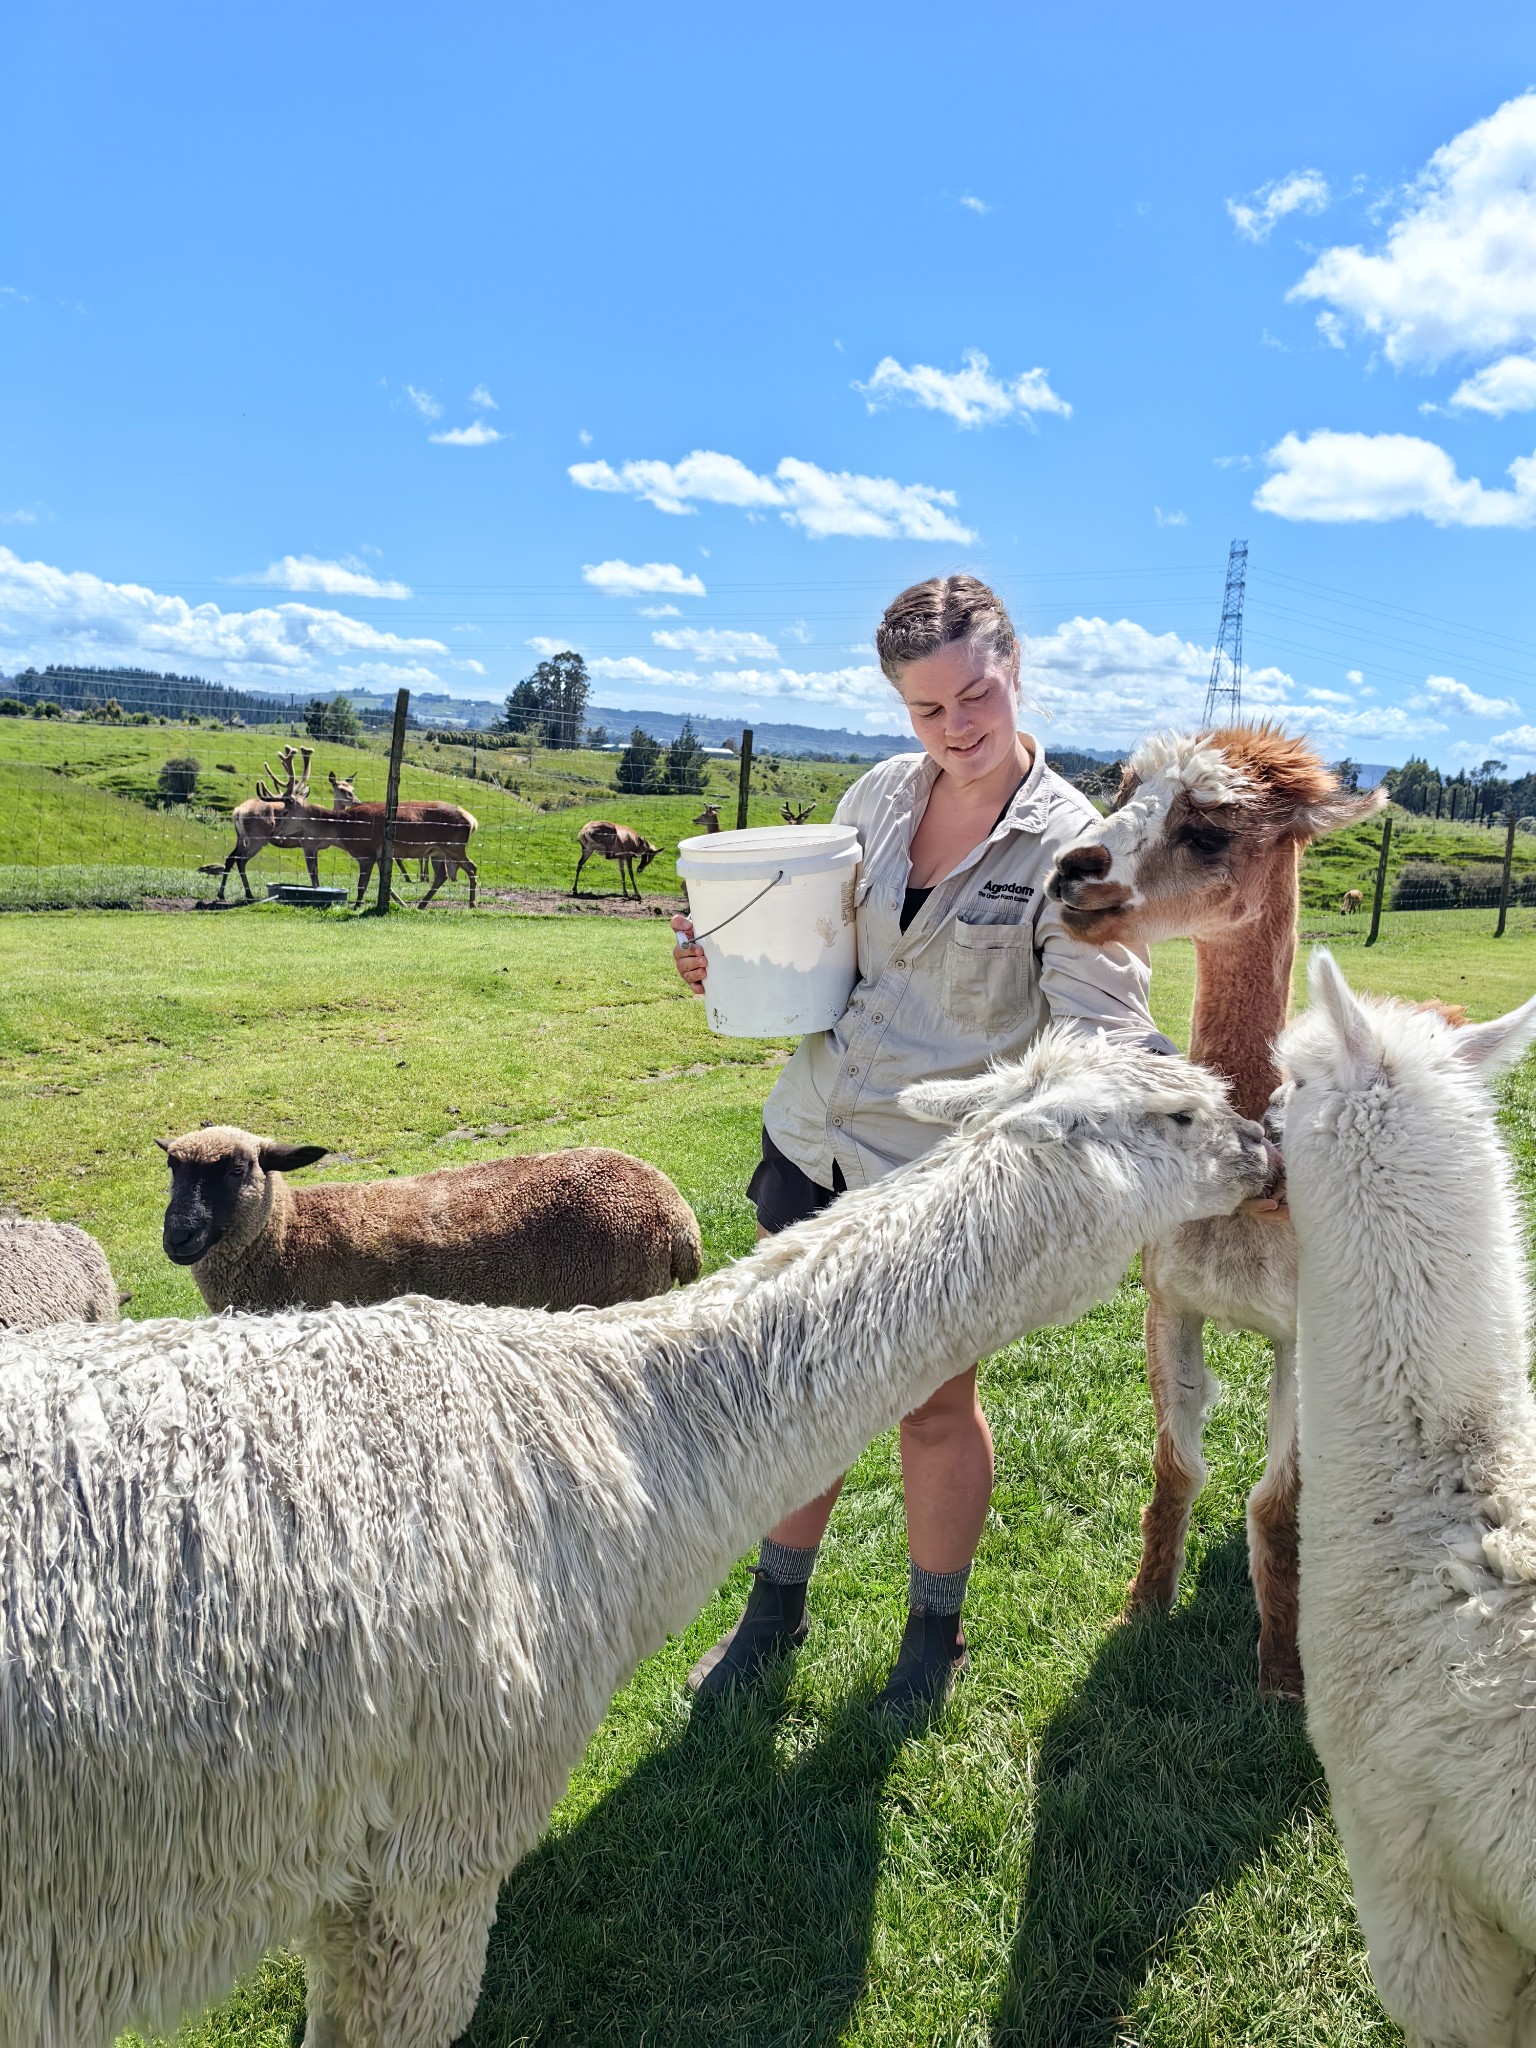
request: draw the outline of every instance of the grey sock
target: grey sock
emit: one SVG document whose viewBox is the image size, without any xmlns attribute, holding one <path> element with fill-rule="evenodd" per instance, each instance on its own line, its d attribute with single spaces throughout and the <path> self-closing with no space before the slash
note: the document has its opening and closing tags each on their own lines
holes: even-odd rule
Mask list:
<svg viewBox="0 0 1536 2048">
<path fill-rule="evenodd" d="M 770 1539 L 762 1539 L 757 1566 L 758 1572 L 771 1583 L 788 1586 L 805 1586 L 812 1575 L 819 1547 L 797 1548 L 779 1544 Z"/>
<path fill-rule="evenodd" d="M 970 1572 L 970 1565 L 953 1572 L 939 1574 L 925 1571 L 914 1563 L 909 1563 L 909 1607 L 914 1611 L 945 1617 L 958 1615 L 962 1608 Z"/>
</svg>

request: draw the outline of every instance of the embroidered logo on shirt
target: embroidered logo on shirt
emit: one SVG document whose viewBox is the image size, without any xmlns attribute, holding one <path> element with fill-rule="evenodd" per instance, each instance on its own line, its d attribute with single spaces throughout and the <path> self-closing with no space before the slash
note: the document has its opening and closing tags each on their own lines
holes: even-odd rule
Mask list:
<svg viewBox="0 0 1536 2048">
<path fill-rule="evenodd" d="M 1005 898 L 1018 901 L 1026 901 L 1034 895 L 1035 891 L 1031 886 L 1016 883 L 993 880 L 988 880 L 981 887 L 978 893 L 982 899 L 994 899 Z"/>
</svg>

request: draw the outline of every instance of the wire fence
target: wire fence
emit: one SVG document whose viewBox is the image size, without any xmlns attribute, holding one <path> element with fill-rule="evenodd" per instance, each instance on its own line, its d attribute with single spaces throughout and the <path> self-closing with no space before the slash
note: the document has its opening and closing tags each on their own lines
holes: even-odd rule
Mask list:
<svg viewBox="0 0 1536 2048">
<path fill-rule="evenodd" d="M 157 678 L 138 691 L 118 672 L 110 696 L 86 694 L 91 671 L 74 671 L 74 701 L 51 670 L 30 683 L 30 699 L 0 697 L 0 909 L 240 904 L 313 883 L 357 897 L 375 886 L 390 762 L 390 732 L 366 729 L 345 740 L 312 735 L 297 706 L 258 699 L 264 722 L 230 706 L 236 694 L 176 677 L 177 717 L 165 716 Z M 622 871 L 605 842 L 582 863 L 580 893 L 600 903 L 636 896 L 671 909 L 682 894 L 675 863 L 681 838 L 738 822 L 740 758 L 701 750 L 682 789 L 623 790 L 621 752 L 546 746 L 542 738 L 407 728 L 401 749 L 393 883 L 399 901 L 514 906 L 570 894 L 582 856 L 581 828 L 594 820 L 612 824 L 630 853 Z M 746 823 L 828 821 L 844 788 L 866 765 L 764 756 L 749 764 Z"/>
</svg>

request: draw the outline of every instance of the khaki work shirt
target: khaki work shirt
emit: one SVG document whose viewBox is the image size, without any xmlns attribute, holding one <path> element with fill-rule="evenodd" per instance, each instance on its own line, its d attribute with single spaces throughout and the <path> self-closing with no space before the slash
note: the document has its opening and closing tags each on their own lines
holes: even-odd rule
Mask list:
<svg viewBox="0 0 1536 2048">
<path fill-rule="evenodd" d="M 895 1101 L 900 1090 L 917 1080 L 971 1075 L 996 1058 L 1019 1055 L 1053 1019 L 1174 1050 L 1153 1025 L 1148 1005 L 1150 970 L 1145 953 L 1122 945 L 1088 946 L 1071 939 L 1044 888 L 1058 854 L 1099 816 L 1087 798 L 1051 770 L 1033 738 L 1033 767 L 991 834 L 934 888 L 904 934 L 899 921 L 909 877 L 911 843 L 939 771 L 925 752 L 888 758 L 851 786 L 836 809 L 835 822 L 857 828 L 863 849 L 856 889 L 858 979 L 844 1015 L 831 1030 L 804 1037 L 764 1104 L 764 1126 L 787 1157 L 821 1187 L 832 1187 L 835 1162 L 849 1188 L 863 1186 L 923 1154 L 945 1135 L 944 1127 L 909 1117 Z"/>
</svg>

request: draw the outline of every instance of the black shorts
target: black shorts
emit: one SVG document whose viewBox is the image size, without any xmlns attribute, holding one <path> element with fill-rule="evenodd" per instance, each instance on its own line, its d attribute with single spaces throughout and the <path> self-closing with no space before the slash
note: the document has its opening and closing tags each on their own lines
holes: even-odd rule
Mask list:
<svg viewBox="0 0 1536 2048">
<path fill-rule="evenodd" d="M 836 1161 L 833 1166 L 833 1187 L 828 1189 L 814 1182 L 781 1151 L 764 1128 L 761 1139 L 761 1158 L 748 1184 L 747 1193 L 756 1210 L 760 1227 L 768 1234 L 778 1234 L 828 1207 L 847 1187 Z"/>
</svg>

